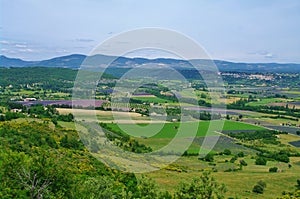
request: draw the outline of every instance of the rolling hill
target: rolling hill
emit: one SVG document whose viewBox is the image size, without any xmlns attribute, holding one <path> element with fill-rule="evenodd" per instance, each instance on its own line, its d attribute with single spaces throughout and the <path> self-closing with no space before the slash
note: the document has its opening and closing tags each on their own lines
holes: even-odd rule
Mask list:
<svg viewBox="0 0 300 199">
<path fill-rule="evenodd" d="M 71 68 L 75 69 L 79 68 L 83 62 L 90 65 L 104 65 L 108 64 L 111 60 L 115 60 L 111 65 L 112 67 L 117 68 L 131 68 L 139 66 L 143 66 L 149 64 L 156 65 L 160 67 L 168 66 L 179 69 L 187 69 L 192 68 L 191 63 L 196 66 L 204 67 L 210 64 L 212 60 L 197 59 L 186 61 L 187 60 L 182 60 L 167 58 L 148 59 L 144 58 L 139 58 L 115 57 L 104 55 L 94 55 L 89 57 L 88 56 L 89 60 L 86 55 L 76 54 L 71 55 L 56 57 L 51 59 L 38 61 L 27 61 L 20 59 L 14 58 L 10 58 L 3 55 L 0 56 L 0 67 L 33 67 L 37 66 L 50 67 L 56 67 Z M 271 69 L 273 73 L 274 72 L 300 72 L 300 64 L 290 63 L 240 63 L 218 60 L 213 60 L 216 65 L 220 71 L 249 72 L 270 72 Z M 87 62 L 83 61 L 88 60 Z"/>
</svg>

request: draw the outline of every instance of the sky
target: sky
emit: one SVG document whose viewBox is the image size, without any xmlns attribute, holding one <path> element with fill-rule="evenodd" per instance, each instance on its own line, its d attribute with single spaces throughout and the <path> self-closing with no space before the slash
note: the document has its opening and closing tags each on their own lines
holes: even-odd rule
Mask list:
<svg viewBox="0 0 300 199">
<path fill-rule="evenodd" d="M 53 57 L 77 53 L 88 54 L 97 46 L 109 38 L 124 32 L 139 28 L 150 27 L 164 28 L 176 31 L 191 38 L 200 44 L 213 59 L 225 60 L 239 62 L 265 62 L 300 63 L 300 0 L 294 0 L 185 0 L 154 0 L 148 1 L 132 0 L 10 0 L 0 0 L 0 54 L 10 57 L 32 60 L 48 59 Z M 139 55 L 153 58 L 167 55 L 153 52 Z"/>
</svg>

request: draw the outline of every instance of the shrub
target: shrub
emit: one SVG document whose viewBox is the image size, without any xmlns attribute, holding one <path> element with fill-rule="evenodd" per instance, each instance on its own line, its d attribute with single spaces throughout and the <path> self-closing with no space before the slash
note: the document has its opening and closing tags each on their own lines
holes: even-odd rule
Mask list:
<svg viewBox="0 0 300 199">
<path fill-rule="evenodd" d="M 231 151 L 229 149 L 225 149 L 223 152 L 224 155 L 231 155 Z"/>
<path fill-rule="evenodd" d="M 239 157 L 244 157 L 244 153 L 242 152 L 240 152 L 236 155 Z"/>
<path fill-rule="evenodd" d="M 300 180 L 298 178 L 296 186 L 297 190 L 300 190 Z"/>
<path fill-rule="evenodd" d="M 255 193 L 262 194 L 263 194 L 264 190 L 266 187 L 266 183 L 260 180 L 261 181 L 257 182 L 258 183 L 254 186 L 252 191 Z"/>
<path fill-rule="evenodd" d="M 263 181 L 261 180 L 256 183 L 264 188 L 266 188 L 266 183 Z"/>
<path fill-rule="evenodd" d="M 244 160 L 240 160 L 240 164 L 243 166 L 247 166 L 247 162 Z"/>
<path fill-rule="evenodd" d="M 279 154 L 274 158 L 277 160 L 281 162 L 289 163 L 290 159 L 289 161 L 289 158 L 287 154 Z"/>
<path fill-rule="evenodd" d="M 277 172 L 278 170 L 278 168 L 276 167 L 271 167 L 270 169 L 269 167 L 269 172 Z"/>
<path fill-rule="evenodd" d="M 208 154 L 203 158 L 198 158 L 201 160 L 203 160 L 209 162 L 213 162 L 214 160 L 214 155 L 210 153 Z"/>
<path fill-rule="evenodd" d="M 252 191 L 255 193 L 263 194 L 264 190 L 264 188 L 258 185 L 256 185 L 254 186 Z"/>
<path fill-rule="evenodd" d="M 256 158 L 255 164 L 258 165 L 266 165 L 267 161 L 266 159 L 262 157 L 257 157 L 259 158 Z"/>
<path fill-rule="evenodd" d="M 237 157 L 235 156 L 231 158 L 230 162 L 233 163 L 237 160 Z"/>
</svg>

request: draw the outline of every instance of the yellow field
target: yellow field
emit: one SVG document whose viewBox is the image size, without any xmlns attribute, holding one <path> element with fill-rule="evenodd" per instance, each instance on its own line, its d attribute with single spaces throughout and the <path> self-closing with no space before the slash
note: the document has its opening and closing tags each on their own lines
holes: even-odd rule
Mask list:
<svg viewBox="0 0 300 199">
<path fill-rule="evenodd" d="M 279 136 L 281 143 L 290 145 L 289 142 L 297 141 L 300 140 L 300 137 L 296 135 L 290 134 L 283 134 L 279 135 Z"/>
<path fill-rule="evenodd" d="M 131 112 L 123 112 L 113 111 L 113 113 L 110 111 L 91 110 L 79 109 L 78 109 L 57 108 L 60 114 L 67 114 L 71 113 L 75 115 L 75 119 L 78 118 L 83 119 L 87 121 L 93 121 L 107 123 L 112 123 L 110 122 L 119 123 L 166 123 L 166 121 L 154 120 L 156 121 L 151 121 L 149 117 L 145 116 L 140 115 L 142 114 Z"/>
</svg>

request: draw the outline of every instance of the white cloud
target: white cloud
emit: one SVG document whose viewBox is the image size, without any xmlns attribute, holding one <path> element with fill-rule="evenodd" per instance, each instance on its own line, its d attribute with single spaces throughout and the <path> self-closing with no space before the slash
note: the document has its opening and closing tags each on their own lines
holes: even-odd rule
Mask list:
<svg viewBox="0 0 300 199">
<path fill-rule="evenodd" d="M 92 42 L 96 40 L 85 38 L 79 38 L 74 40 L 77 42 Z"/>
<path fill-rule="evenodd" d="M 10 43 L 10 42 L 6 40 L 2 40 L 1 39 L 0 44 L 5 45 L 11 44 Z"/>
<path fill-rule="evenodd" d="M 21 49 L 17 50 L 20 52 L 33 52 L 35 51 L 29 48 L 23 48 Z"/>
<path fill-rule="evenodd" d="M 23 44 L 15 44 L 15 47 L 20 48 L 26 48 L 27 46 Z"/>
<path fill-rule="evenodd" d="M 247 53 L 250 55 L 253 55 L 257 57 L 258 58 L 269 58 L 269 59 L 277 57 L 273 54 L 274 53 L 264 50 L 260 51 L 256 51 Z"/>
<path fill-rule="evenodd" d="M 263 56 L 266 58 L 273 58 L 275 56 L 271 53 L 268 53 Z"/>
</svg>

